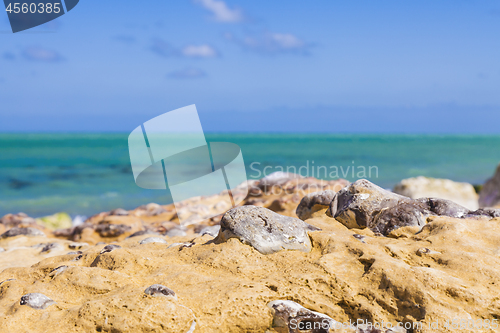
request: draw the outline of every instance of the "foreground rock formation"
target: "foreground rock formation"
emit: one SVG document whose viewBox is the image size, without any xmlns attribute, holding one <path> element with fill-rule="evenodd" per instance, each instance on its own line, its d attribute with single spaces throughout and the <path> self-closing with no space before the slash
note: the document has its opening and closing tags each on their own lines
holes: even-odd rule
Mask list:
<svg viewBox="0 0 500 333">
<path fill-rule="evenodd" d="M 278 185 L 266 183 L 261 193 L 247 199 L 253 206 L 235 208 L 223 216 L 220 230 L 202 234 L 201 230 L 219 221 L 206 222 L 202 227 L 187 226 L 184 230 L 175 221 L 175 214 L 160 206 L 144 207 L 132 212 L 119 210 L 94 217 L 82 231 L 73 232 L 65 239 L 59 234 L 57 239 L 47 230 L 0 238 L 0 268 L 0 332 L 212 332 L 315 332 L 387 333 L 394 332 L 465 332 L 459 325 L 469 325 L 471 331 L 496 332 L 500 312 L 500 217 L 494 217 L 497 211 L 485 210 L 474 212 L 451 202 L 428 199 L 414 200 L 385 191 L 366 181 L 359 181 L 335 194 L 327 185 L 304 193 L 302 202 L 291 199 L 297 192 L 278 194 L 269 190 L 288 185 L 286 181 Z M 402 223 L 388 232 L 373 232 L 369 227 L 386 211 L 393 212 L 382 221 L 393 221 L 402 212 L 424 212 L 418 223 Z M 309 242 L 305 248 L 291 249 L 284 246 L 270 251 L 261 250 L 270 236 L 283 243 L 301 244 L 301 239 Z M 267 208 L 286 207 L 287 214 L 279 215 Z M 293 217 L 295 208 L 303 221 Z M 160 223 L 159 216 L 167 217 L 173 218 Z M 326 215 L 327 208 L 334 217 L 338 213 L 337 219 Z M 319 327 L 311 326 L 320 323 L 327 325 Z"/>
<path fill-rule="evenodd" d="M 500 216 L 500 210 L 490 209 L 481 209 L 472 211 L 449 200 L 430 198 L 413 199 L 387 191 L 366 180 L 361 179 L 344 188 L 335 194 L 326 213 L 349 228 L 368 228 L 374 232 L 387 236 L 393 231 L 408 226 L 421 228 L 425 225 L 428 217 L 435 216 L 444 216 L 454 218 L 476 218 L 482 216 L 488 218 Z M 324 193 L 320 192 L 315 196 L 322 197 Z M 300 203 L 299 209 L 304 204 Z M 304 199 L 311 201 L 309 197 Z"/>
</svg>

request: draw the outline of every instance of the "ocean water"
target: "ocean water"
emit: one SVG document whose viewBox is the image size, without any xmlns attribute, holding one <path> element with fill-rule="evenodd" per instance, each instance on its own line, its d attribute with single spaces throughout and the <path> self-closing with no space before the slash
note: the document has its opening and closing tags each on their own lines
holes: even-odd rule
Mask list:
<svg viewBox="0 0 500 333">
<path fill-rule="evenodd" d="M 241 147 L 249 179 L 256 179 L 275 171 L 296 171 L 303 175 L 326 179 L 345 178 L 351 181 L 361 178 L 366 178 L 385 188 L 391 188 L 402 179 L 420 175 L 481 184 L 492 175 L 500 159 L 500 136 L 375 135 L 282 134 L 206 134 L 207 141 L 223 141 L 236 143 Z M 91 215 L 119 207 L 130 209 L 151 202 L 163 204 L 171 203 L 170 192 L 163 190 L 144 190 L 135 185 L 130 165 L 127 144 L 127 134 L 0 134 L 0 216 L 9 213 L 24 212 L 31 216 L 37 217 L 63 211 L 73 215 Z"/>
</svg>

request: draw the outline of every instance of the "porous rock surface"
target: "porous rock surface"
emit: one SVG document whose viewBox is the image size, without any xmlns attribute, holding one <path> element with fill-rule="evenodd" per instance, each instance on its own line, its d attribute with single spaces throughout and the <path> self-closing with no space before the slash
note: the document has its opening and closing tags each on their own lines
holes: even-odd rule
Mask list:
<svg viewBox="0 0 500 333">
<path fill-rule="evenodd" d="M 263 254 L 250 244 L 233 237 L 217 243 L 211 234 L 200 235 L 195 227 L 184 236 L 164 237 L 172 246 L 161 243 L 139 244 L 152 235 L 147 233 L 128 238 L 129 234 L 106 238 L 93 237 L 95 229 L 89 228 L 91 241 L 81 245 L 76 252 L 73 240 L 52 237 L 19 235 L 0 239 L 0 245 L 5 251 L 0 253 L 0 331 L 14 332 L 78 332 L 250 332 L 293 333 L 292 327 L 275 319 L 288 313 L 303 319 L 327 318 L 340 323 L 357 321 L 403 323 L 413 327 L 420 322 L 420 328 L 406 331 L 419 333 L 460 332 L 444 324 L 452 319 L 473 320 L 477 332 L 497 332 L 494 328 L 476 326 L 500 318 L 500 221 L 498 211 L 487 209 L 471 212 L 446 201 L 427 199 L 416 201 L 371 188 L 377 205 L 385 207 L 388 202 L 410 204 L 433 213 L 425 218 L 423 227 L 404 226 L 390 231 L 390 237 L 382 237 L 357 222 L 348 228 L 344 223 L 325 214 L 326 205 L 321 205 L 303 222 L 322 230 L 307 233 L 310 240 L 310 251 L 285 250 Z M 37 293 L 57 302 L 43 309 L 35 309 L 20 303 L 22 296 Z M 353 200 L 344 202 L 364 207 L 368 192 L 352 193 Z M 354 333 L 391 332 L 357 325 Z M 286 203 L 286 215 L 293 216 L 299 201 Z M 280 194 L 263 192 L 255 198 L 277 200 Z M 246 219 L 249 226 L 261 232 L 259 218 Z M 136 216 L 133 210 L 130 215 L 103 215 L 122 219 Z M 51 251 L 41 252 L 45 245 L 58 243 Z M 165 214 L 159 208 L 156 215 L 143 215 L 146 219 Z M 115 245 L 113 251 L 101 253 L 108 245 Z M 169 289 L 176 297 L 150 297 L 169 294 Z M 457 217 L 440 216 L 435 212 L 444 212 Z M 142 230 L 155 228 L 144 222 Z M 353 332 L 351 328 L 329 332 Z M 299 332 L 316 333 L 325 331 L 304 330 Z"/>
</svg>

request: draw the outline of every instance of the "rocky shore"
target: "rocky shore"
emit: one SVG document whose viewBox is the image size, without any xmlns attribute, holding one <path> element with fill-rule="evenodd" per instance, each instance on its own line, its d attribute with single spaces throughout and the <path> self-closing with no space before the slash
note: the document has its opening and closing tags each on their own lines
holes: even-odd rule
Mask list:
<svg viewBox="0 0 500 333">
<path fill-rule="evenodd" d="M 487 182 L 479 196 L 468 185 L 429 179 L 405 180 L 392 191 L 383 189 L 364 179 L 350 184 L 346 180 L 326 181 L 281 173 L 250 182 L 251 190 L 239 208 L 222 207 L 218 196 L 193 198 L 183 203 L 183 208 L 177 211 L 170 205 L 147 204 L 130 211 L 119 209 L 95 215 L 80 225 L 57 229 L 54 220 L 36 220 L 23 214 L 9 214 L 0 219 L 0 332 L 241 332 L 435 332 L 498 331 L 500 312 L 500 213 L 495 207 L 500 197 L 500 170 Z M 228 212 L 199 223 L 189 223 L 221 209 Z M 178 223 L 182 213 L 184 224 Z"/>
</svg>

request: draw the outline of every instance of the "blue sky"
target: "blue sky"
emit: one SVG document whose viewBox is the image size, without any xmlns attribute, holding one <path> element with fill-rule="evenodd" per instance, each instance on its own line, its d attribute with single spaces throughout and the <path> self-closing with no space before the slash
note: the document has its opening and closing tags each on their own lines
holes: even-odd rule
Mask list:
<svg viewBox="0 0 500 333">
<path fill-rule="evenodd" d="M 149 1 L 82 0 L 71 12 L 41 27 L 15 34 L 11 34 L 6 13 L 0 13 L 0 131 L 130 131 L 142 122 L 167 111 L 196 103 L 205 131 L 240 131 L 440 133 L 498 133 L 500 114 L 500 3 L 495 1 L 261 1 L 221 0 Z"/>
</svg>

